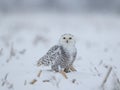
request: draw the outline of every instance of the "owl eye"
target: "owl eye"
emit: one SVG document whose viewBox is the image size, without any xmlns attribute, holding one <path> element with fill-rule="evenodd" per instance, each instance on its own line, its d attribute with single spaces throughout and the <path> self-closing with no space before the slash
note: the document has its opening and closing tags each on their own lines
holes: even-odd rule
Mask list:
<svg viewBox="0 0 120 90">
<path fill-rule="evenodd" d="M 70 40 L 73 38 L 69 37 Z"/>
<path fill-rule="evenodd" d="M 63 39 L 66 39 L 64 36 Z"/>
</svg>

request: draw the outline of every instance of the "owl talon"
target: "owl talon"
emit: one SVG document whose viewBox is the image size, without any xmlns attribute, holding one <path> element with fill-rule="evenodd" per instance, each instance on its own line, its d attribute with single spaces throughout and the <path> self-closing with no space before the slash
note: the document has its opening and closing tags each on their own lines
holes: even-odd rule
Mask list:
<svg viewBox="0 0 120 90">
<path fill-rule="evenodd" d="M 71 72 L 70 69 L 66 69 L 65 67 L 64 72 L 67 73 Z"/>
<path fill-rule="evenodd" d="M 70 66 L 70 70 L 73 71 L 78 71 L 72 66 Z"/>
<path fill-rule="evenodd" d="M 60 72 L 66 80 L 68 78 L 65 72 L 63 70 L 61 71 Z"/>
</svg>

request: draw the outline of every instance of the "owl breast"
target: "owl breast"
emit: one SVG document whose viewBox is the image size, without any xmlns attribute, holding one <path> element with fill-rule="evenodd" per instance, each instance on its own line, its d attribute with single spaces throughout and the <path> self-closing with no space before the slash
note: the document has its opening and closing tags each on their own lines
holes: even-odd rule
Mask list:
<svg viewBox="0 0 120 90">
<path fill-rule="evenodd" d="M 68 64 L 72 64 L 74 61 L 74 60 L 76 53 L 76 48 L 73 46 L 69 47 L 66 47 L 65 50 L 68 55 L 69 53 L 68 57 L 69 55 Z"/>
</svg>

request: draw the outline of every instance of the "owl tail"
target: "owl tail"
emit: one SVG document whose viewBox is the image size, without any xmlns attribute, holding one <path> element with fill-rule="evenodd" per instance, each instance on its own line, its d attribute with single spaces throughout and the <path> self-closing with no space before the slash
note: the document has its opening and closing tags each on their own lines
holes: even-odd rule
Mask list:
<svg viewBox="0 0 120 90">
<path fill-rule="evenodd" d="M 37 63 L 37 66 L 41 66 L 42 64 L 42 60 L 40 58 Z"/>
</svg>

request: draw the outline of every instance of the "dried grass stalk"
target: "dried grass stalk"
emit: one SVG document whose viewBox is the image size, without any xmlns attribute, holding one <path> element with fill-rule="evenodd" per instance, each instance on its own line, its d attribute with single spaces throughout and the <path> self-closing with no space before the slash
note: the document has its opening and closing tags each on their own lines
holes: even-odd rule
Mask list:
<svg viewBox="0 0 120 90">
<path fill-rule="evenodd" d="M 32 85 L 36 83 L 37 81 L 38 80 L 34 79 L 30 82 L 31 85 L 32 83 Z"/>
<path fill-rule="evenodd" d="M 37 77 L 40 77 L 41 76 L 42 70 L 40 70 L 37 75 Z"/>
<path fill-rule="evenodd" d="M 103 81 L 101 86 L 104 87 L 104 86 L 107 81 L 109 76 L 110 76 L 112 69 L 112 67 L 110 67 Z"/>
</svg>

